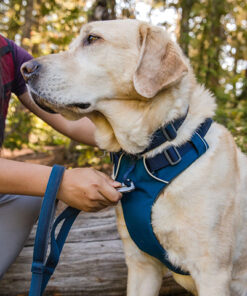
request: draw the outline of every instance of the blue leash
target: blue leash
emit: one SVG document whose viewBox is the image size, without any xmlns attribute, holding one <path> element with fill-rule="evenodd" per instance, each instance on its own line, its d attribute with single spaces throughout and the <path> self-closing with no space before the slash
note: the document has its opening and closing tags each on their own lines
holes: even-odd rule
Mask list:
<svg viewBox="0 0 247 296">
<path fill-rule="evenodd" d="M 62 166 L 54 165 L 48 183 L 43 200 L 38 223 L 35 240 L 33 256 L 31 288 L 30 286 L 29 296 L 42 296 L 45 289 L 50 278 L 54 272 L 59 260 L 60 255 L 67 236 L 74 222 L 80 211 L 71 207 L 66 208 L 57 218 L 53 224 L 56 206 L 56 198 L 65 168 Z M 46 261 L 46 257 L 49 239 L 49 233 L 51 237 L 50 253 Z M 55 236 L 56 227 L 63 221 L 63 223 L 57 236 Z"/>
<path fill-rule="evenodd" d="M 67 207 L 56 219 L 53 224 L 55 214 L 56 204 L 56 198 L 65 168 L 62 166 L 54 165 L 50 176 L 42 204 L 36 234 L 34 247 L 32 269 L 32 277 L 29 296 L 42 296 L 50 278 L 54 272 L 57 265 L 65 242 L 69 232 L 75 220 L 80 212 L 80 210 L 71 207 Z M 128 192 L 134 190 L 134 186 L 132 183 L 129 185 L 122 184 L 122 188 L 118 189 L 121 192 Z M 57 226 L 62 222 L 62 224 L 59 233 L 55 235 Z M 47 251 L 49 240 L 50 236 L 50 253 L 47 259 Z"/>
</svg>

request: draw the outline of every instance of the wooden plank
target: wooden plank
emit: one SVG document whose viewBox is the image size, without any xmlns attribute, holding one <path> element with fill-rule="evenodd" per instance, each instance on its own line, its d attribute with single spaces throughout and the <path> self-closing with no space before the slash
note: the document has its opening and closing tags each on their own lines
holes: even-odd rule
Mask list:
<svg viewBox="0 0 247 296">
<path fill-rule="evenodd" d="M 50 281 L 46 291 L 46 295 L 51 295 L 74 296 L 79 295 L 84 296 L 121 296 L 126 295 L 126 283 L 127 271 L 124 259 L 122 244 L 117 231 L 114 210 L 110 209 L 97 213 L 81 213 L 77 219 L 70 233 L 62 253 L 60 261 L 55 273 Z M 32 257 L 34 238 L 36 225 L 31 233 L 30 237 L 18 258 L 5 275 L 0 283 L 0 296 L 27 295 L 30 283 L 31 275 L 30 269 Z M 189 295 L 180 287 L 174 281 L 169 273 L 164 280 L 160 295 Z"/>
</svg>

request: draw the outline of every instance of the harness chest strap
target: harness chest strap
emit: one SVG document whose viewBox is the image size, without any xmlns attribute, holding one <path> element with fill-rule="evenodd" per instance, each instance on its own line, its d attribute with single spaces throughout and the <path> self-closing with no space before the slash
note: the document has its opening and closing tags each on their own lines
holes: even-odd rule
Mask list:
<svg viewBox="0 0 247 296">
<path fill-rule="evenodd" d="M 192 136 L 191 140 L 180 147 L 175 147 L 171 146 L 161 153 L 152 158 L 146 159 L 145 157 L 135 158 L 133 156 L 123 153 L 119 156 L 119 154 L 113 154 L 115 179 L 120 182 L 125 182 L 127 178 L 133 181 L 136 189 L 132 192 L 125 193 L 121 201 L 125 220 L 130 236 L 136 244 L 141 250 L 158 259 L 172 271 L 180 274 L 187 275 L 188 273 L 176 266 L 173 266 L 169 260 L 167 251 L 163 248 L 154 234 L 151 222 L 151 214 L 153 205 L 162 190 L 174 179 L 202 155 L 207 151 L 208 145 L 204 138 L 212 122 L 212 119 L 207 119 Z"/>
</svg>

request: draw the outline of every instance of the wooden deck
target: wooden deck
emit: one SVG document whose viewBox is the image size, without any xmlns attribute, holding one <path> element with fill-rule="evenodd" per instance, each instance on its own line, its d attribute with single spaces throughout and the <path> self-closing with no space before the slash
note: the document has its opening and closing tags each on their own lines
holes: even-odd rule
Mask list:
<svg viewBox="0 0 247 296">
<path fill-rule="evenodd" d="M 119 237 L 116 227 L 114 210 L 110 209 L 97 214 L 87 213 L 81 213 L 77 219 L 70 233 L 61 256 L 60 261 L 55 273 L 51 279 L 47 288 L 45 295 L 62 296 L 121 296 L 126 295 L 126 278 L 127 272 L 123 254 L 122 243 Z M 32 258 L 34 236 L 36 228 L 35 226 L 30 237 L 20 255 L 0 282 L 0 296 L 17 296 L 27 295 L 30 283 L 31 274 L 30 269 Z M 160 293 L 160 295 L 179 295 L 181 296 L 190 295 L 174 282 L 171 276 L 167 275 Z"/>
</svg>

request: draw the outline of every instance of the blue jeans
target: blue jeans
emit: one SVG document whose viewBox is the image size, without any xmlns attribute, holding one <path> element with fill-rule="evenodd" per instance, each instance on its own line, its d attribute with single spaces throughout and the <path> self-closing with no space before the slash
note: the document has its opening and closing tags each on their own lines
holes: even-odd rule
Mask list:
<svg viewBox="0 0 247 296">
<path fill-rule="evenodd" d="M 6 194 L 4 195 L 0 194 L 0 279 L 4 274 L 9 267 L 15 260 L 24 246 L 25 242 L 29 235 L 33 225 L 37 221 L 41 205 L 42 198 L 34 196 L 14 195 L 10 195 Z"/>
</svg>

